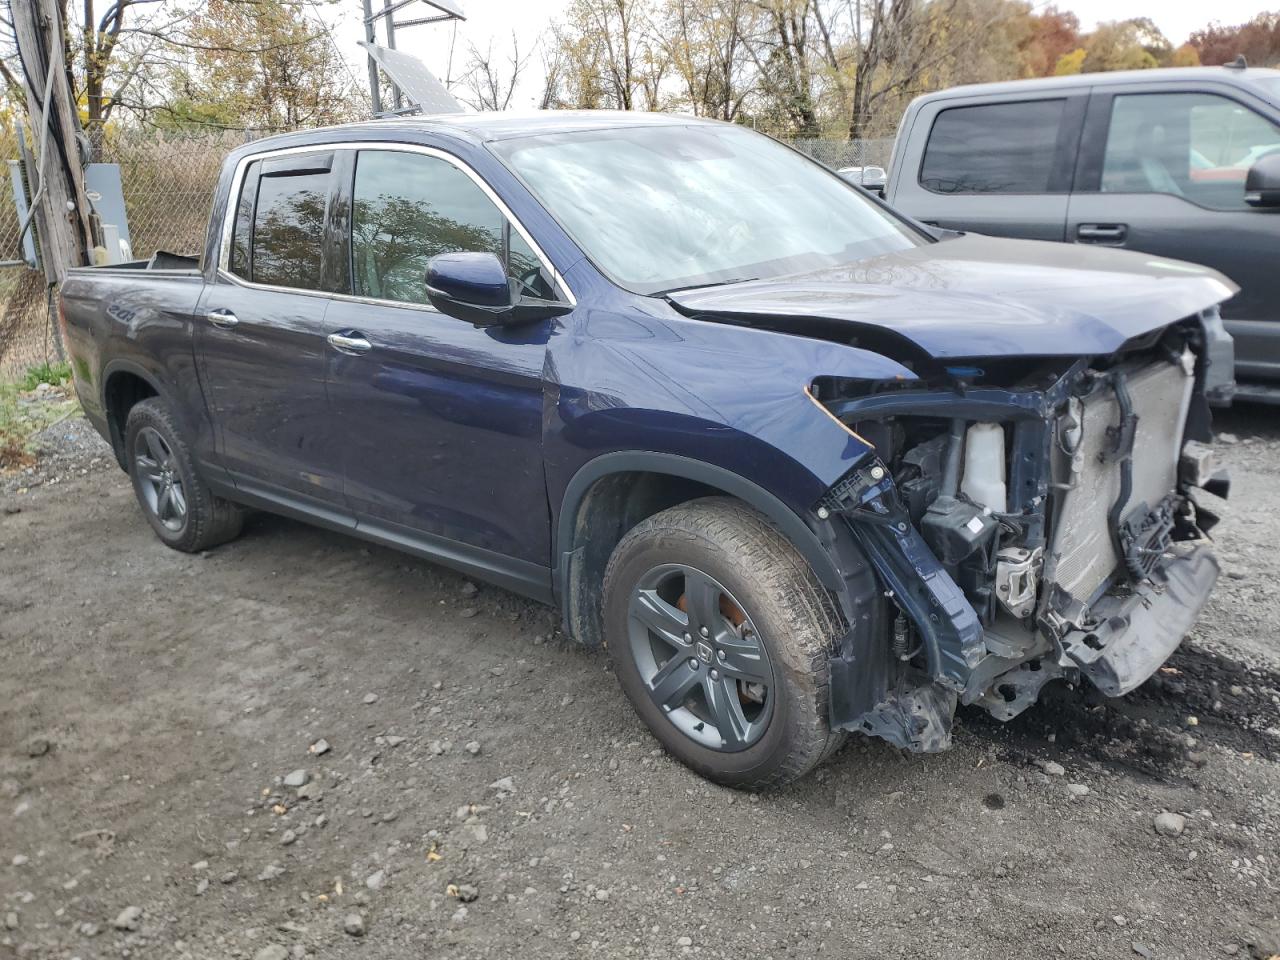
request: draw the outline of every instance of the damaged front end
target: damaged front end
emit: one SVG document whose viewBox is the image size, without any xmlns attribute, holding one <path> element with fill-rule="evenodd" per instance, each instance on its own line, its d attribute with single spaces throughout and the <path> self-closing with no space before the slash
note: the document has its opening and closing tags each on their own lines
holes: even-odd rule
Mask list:
<svg viewBox="0 0 1280 960">
<path fill-rule="evenodd" d="M 1217 520 L 1199 493 L 1227 496 L 1226 475 L 1214 471 L 1206 443 L 1212 438 L 1205 389 L 1208 366 L 1204 323 L 1196 318 L 1155 332 L 1106 357 L 1043 360 L 1029 374 L 1027 361 L 942 367 L 916 381 L 888 385 L 826 378 L 811 385 L 812 397 L 875 450 L 829 490 L 815 509 L 831 550 L 863 553 L 878 576 L 883 595 L 873 609 L 856 611 L 830 660 L 832 727 L 868 732 L 915 751 L 937 751 L 948 747 L 956 704 L 978 704 L 1002 721 L 1025 711 L 1049 680 L 1087 678 L 1109 697 L 1124 694 L 1142 683 L 1167 659 L 1194 623 L 1218 576 L 1206 534 Z M 841 566 L 858 570 L 857 557 L 845 556 Z M 850 551 L 848 531 L 860 550 Z"/>
</svg>

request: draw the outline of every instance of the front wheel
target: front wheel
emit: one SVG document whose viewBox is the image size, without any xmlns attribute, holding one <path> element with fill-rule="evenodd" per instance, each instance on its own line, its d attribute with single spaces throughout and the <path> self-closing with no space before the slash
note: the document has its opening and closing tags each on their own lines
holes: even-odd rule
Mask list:
<svg viewBox="0 0 1280 960">
<path fill-rule="evenodd" d="M 129 411 L 125 432 L 126 463 L 140 507 L 157 536 L 168 546 L 186 552 L 198 552 L 231 539 L 240 533 L 244 511 L 236 505 L 214 495 L 197 473 L 191 454 L 168 408 L 160 399 L 152 397 L 138 403 Z"/>
<path fill-rule="evenodd" d="M 604 578 L 604 598 L 607 644 L 622 688 L 646 724 L 667 750 L 702 776 L 724 785 L 753 788 L 781 785 L 808 773 L 843 742 L 844 734 L 829 730 L 827 656 L 842 626 L 830 598 L 803 557 L 764 516 L 737 500 L 709 497 L 673 507 L 643 521 L 626 534 L 613 553 Z"/>
</svg>

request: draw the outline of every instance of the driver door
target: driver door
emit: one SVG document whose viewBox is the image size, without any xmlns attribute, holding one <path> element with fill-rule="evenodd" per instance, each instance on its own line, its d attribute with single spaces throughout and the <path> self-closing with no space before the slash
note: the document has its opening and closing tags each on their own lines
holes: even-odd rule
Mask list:
<svg viewBox="0 0 1280 960">
<path fill-rule="evenodd" d="M 1280 127 L 1251 106 L 1225 94 L 1189 90 L 1170 93 L 1168 84 L 1117 94 L 1097 91 L 1091 96 L 1084 139 L 1087 146 L 1068 205 L 1067 240 L 1118 247 L 1214 267 L 1241 286 L 1241 292 L 1223 306 L 1223 317 L 1235 338 L 1238 375 L 1280 377 L 1280 288 L 1275 253 L 1280 237 L 1280 213 L 1247 205 L 1244 199 L 1244 175 L 1259 155 L 1280 149 Z"/>
<path fill-rule="evenodd" d="M 492 251 L 507 263 L 514 282 L 533 295 L 555 300 L 555 291 L 536 254 L 469 170 L 442 152 L 380 148 L 347 153 L 355 169 L 347 171 L 349 215 L 340 216 L 349 248 L 354 298 L 334 299 L 324 321 L 340 339 L 328 353 L 328 398 L 344 453 L 344 492 L 361 530 L 457 553 L 463 561 L 506 568 L 518 590 L 522 578 L 545 578 L 550 549 L 550 524 L 542 457 L 543 371 L 547 342 L 558 326 L 554 319 L 511 328 L 480 328 L 441 314 L 426 303 L 426 262 L 435 254 L 459 251 Z"/>
</svg>

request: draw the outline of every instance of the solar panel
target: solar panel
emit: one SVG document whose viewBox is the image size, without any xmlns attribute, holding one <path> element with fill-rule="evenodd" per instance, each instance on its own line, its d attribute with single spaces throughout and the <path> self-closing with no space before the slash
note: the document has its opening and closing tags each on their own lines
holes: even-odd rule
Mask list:
<svg viewBox="0 0 1280 960">
<path fill-rule="evenodd" d="M 364 41 L 357 41 L 399 89 L 407 101 L 425 114 L 445 114 L 466 112 L 466 108 L 450 94 L 441 82 L 430 72 L 422 61 L 411 55 Z"/>
<path fill-rule="evenodd" d="M 451 15 L 452 17 L 465 20 L 466 18 L 459 4 L 453 0 L 422 0 L 427 4 Z"/>
</svg>

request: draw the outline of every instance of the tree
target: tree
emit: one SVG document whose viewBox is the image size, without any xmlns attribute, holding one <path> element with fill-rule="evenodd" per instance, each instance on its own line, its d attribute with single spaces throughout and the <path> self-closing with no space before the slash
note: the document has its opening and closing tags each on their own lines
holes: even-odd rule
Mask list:
<svg viewBox="0 0 1280 960">
<path fill-rule="evenodd" d="M 356 82 L 324 32 L 324 25 L 300 2 L 293 0 L 208 0 L 203 10 L 192 15 L 182 38 L 169 41 L 189 55 L 169 68 L 165 81 L 174 95 L 169 101 L 139 108 L 165 126 L 182 126 L 209 121 L 220 125 L 228 118 L 236 118 L 235 126 L 266 129 L 293 129 L 352 120 L 362 111 Z"/>
<path fill-rule="evenodd" d="M 1054 74 L 1060 76 L 1081 74 L 1088 52 L 1083 48 L 1078 48 L 1060 56 L 1055 66 Z"/>
<path fill-rule="evenodd" d="M 1159 66 L 1159 59 L 1152 49 L 1159 49 L 1158 42 L 1163 41 L 1165 48 L 1169 45 L 1148 20 L 1144 19 L 1101 23 L 1094 32 L 1087 36 L 1083 45 L 1086 53 L 1082 67 L 1083 73 L 1133 69 L 1147 69 Z"/>
<path fill-rule="evenodd" d="M 511 38 L 511 53 L 507 56 L 505 65 L 498 64 L 493 55 L 493 45 L 491 40 L 482 54 L 474 44 L 470 44 L 468 61 L 459 83 L 465 92 L 460 98 L 474 109 L 498 111 L 509 108 L 520 77 L 529 61 L 529 55 L 520 57 L 518 37 L 513 30 Z"/>
<path fill-rule="evenodd" d="M 1061 58 L 1075 51 L 1080 45 L 1079 21 L 1074 13 L 1060 11 L 1051 5 L 1038 14 L 1027 13 L 1026 33 L 1019 47 L 1022 68 L 1021 75 L 1028 77 L 1040 77 L 1053 75 Z"/>
<path fill-rule="evenodd" d="M 1167 65 L 1171 67 L 1193 67 L 1201 65 L 1201 60 L 1195 47 L 1189 43 L 1184 43 L 1174 50 L 1169 57 Z"/>
<path fill-rule="evenodd" d="M 1244 24 L 1225 27 L 1218 23 L 1213 23 L 1191 34 L 1189 43 L 1196 51 L 1203 64 L 1221 64 L 1233 61 L 1238 54 L 1243 54 L 1251 66 L 1280 67 L 1280 12 L 1259 13 L 1254 19 Z"/>
</svg>

